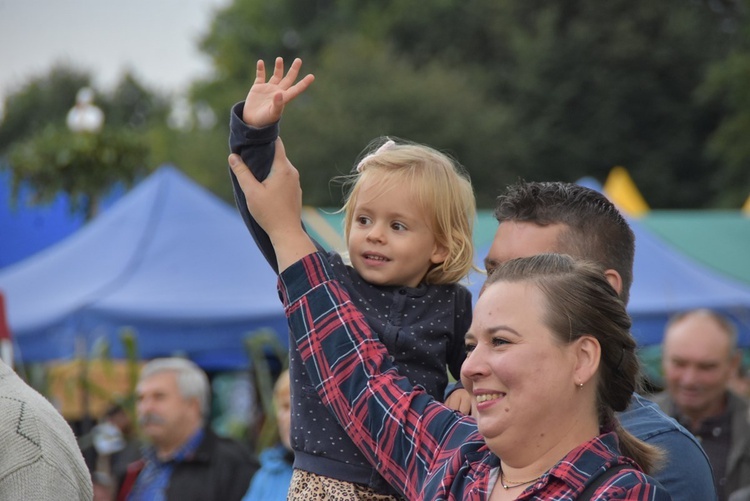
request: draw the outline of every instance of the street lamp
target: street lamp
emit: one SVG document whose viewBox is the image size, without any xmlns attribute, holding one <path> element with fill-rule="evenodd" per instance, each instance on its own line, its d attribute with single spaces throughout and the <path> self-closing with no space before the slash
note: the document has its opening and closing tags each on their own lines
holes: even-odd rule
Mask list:
<svg viewBox="0 0 750 501">
<path fill-rule="evenodd" d="M 104 115 L 101 109 L 93 104 L 94 93 L 92 89 L 88 87 L 83 87 L 78 92 L 76 98 L 76 103 L 67 114 L 66 123 L 69 129 L 74 132 L 86 132 L 95 133 L 101 130 L 104 120 Z"/>
</svg>

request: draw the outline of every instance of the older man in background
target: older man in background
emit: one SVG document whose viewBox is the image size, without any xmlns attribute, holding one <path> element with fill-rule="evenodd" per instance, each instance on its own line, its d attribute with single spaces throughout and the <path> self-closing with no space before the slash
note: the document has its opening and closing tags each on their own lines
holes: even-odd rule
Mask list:
<svg viewBox="0 0 750 501">
<path fill-rule="evenodd" d="M 716 312 L 704 308 L 678 314 L 671 319 L 665 330 L 662 361 L 666 390 L 653 398 L 663 410 L 674 417 L 694 434 L 701 442 L 712 464 L 719 500 L 726 501 L 731 493 L 745 486 L 750 486 L 750 423 L 748 419 L 748 402 L 728 389 L 730 380 L 740 364 L 740 354 L 737 348 L 737 330 L 730 320 Z"/>
<path fill-rule="evenodd" d="M 207 425 L 210 390 L 207 376 L 198 366 L 188 360 L 178 358 L 154 359 L 143 367 L 137 389 L 137 413 L 142 432 L 151 445 L 145 452 L 145 458 L 130 467 L 118 500 L 178 501 L 205 500 L 239 501 L 247 490 L 251 479 L 258 466 L 244 446 L 232 440 L 219 437 Z"/>
</svg>

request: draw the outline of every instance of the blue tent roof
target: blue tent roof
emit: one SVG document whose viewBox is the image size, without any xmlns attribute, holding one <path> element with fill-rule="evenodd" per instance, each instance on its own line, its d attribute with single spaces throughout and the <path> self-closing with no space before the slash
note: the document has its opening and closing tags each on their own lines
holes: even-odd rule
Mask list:
<svg viewBox="0 0 750 501">
<path fill-rule="evenodd" d="M 68 195 L 62 192 L 57 195 L 53 201 L 45 204 L 37 204 L 34 200 L 34 191 L 24 184 L 20 186 L 16 202 L 12 203 L 12 176 L 10 168 L 0 168 L 0 233 L 4 241 L 0 248 L 0 269 L 20 261 L 58 242 L 76 231 L 85 224 L 85 216 L 82 210 L 73 210 Z M 100 210 L 104 211 L 123 195 L 124 188 L 119 184 L 101 201 Z"/>
<path fill-rule="evenodd" d="M 628 308 L 634 323 L 633 333 L 642 345 L 659 344 L 669 316 L 677 312 L 697 308 L 711 308 L 730 316 L 738 326 L 740 344 L 745 347 L 750 346 L 750 287 L 739 281 L 731 279 L 694 260 L 673 248 L 637 221 L 630 220 L 630 224 L 636 235 L 636 252 L 634 270 L 634 279 Z"/>
<path fill-rule="evenodd" d="M 743 283 L 730 279 L 695 261 L 671 247 L 637 221 L 628 220 L 636 236 L 636 250 L 634 266 L 634 278 L 628 307 L 633 323 L 632 332 L 640 347 L 660 344 L 667 321 L 673 313 L 701 307 L 716 309 L 728 315 L 737 325 L 739 332 L 739 344 L 744 347 L 750 346 L 750 288 Z M 483 275 L 472 273 L 469 278 L 469 288 L 476 299 L 484 279 Z M 477 246 L 475 261 L 478 267 L 483 267 L 483 258 L 487 255 L 491 242 Z"/>
<path fill-rule="evenodd" d="M 286 320 L 276 290 L 276 276 L 257 249 L 235 209 L 196 184 L 172 167 L 162 167 L 101 215 L 61 242 L 27 259 L 0 271 L 0 289 L 5 293 L 10 327 L 17 345 L 17 354 L 24 362 L 72 358 L 81 339 L 89 348 L 100 339 L 108 340 L 114 356 L 123 356 L 119 335 L 123 327 L 132 327 L 138 335 L 139 355 L 144 358 L 182 353 L 209 369 L 247 367 L 247 359 L 243 342 L 249 332 L 268 327 L 282 334 L 278 338 L 286 345 Z"/>
<path fill-rule="evenodd" d="M 76 214 L 70 213 L 67 195 L 61 194 L 50 203 L 42 206 L 32 205 L 31 194 L 30 190 L 23 188 L 19 191 L 17 203 L 11 204 L 11 172 L 3 168 L 0 172 L 0 227 L 2 231 L 3 243 L 0 247 L 0 269 L 19 261 L 41 250 L 71 234 L 83 225 L 85 216 L 81 213 Z"/>
</svg>

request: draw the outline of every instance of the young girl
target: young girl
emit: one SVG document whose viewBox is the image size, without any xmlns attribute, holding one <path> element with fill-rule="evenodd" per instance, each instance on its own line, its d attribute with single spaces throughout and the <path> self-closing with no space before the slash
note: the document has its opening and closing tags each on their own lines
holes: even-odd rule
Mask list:
<svg viewBox="0 0 750 501">
<path fill-rule="evenodd" d="M 448 381 L 446 365 L 457 380 L 464 357 L 464 336 L 471 321 L 471 294 L 457 282 L 467 275 L 473 264 L 472 228 L 475 215 L 475 202 L 471 184 L 459 165 L 443 154 L 426 146 L 385 139 L 375 142 L 353 171 L 343 207 L 346 239 L 350 266 L 336 253 L 326 253 L 340 280 L 394 359 L 401 374 L 441 401 Z M 292 446 L 295 452 L 295 468 L 290 489 L 290 499 L 394 499 L 398 494 L 378 474 L 324 406 L 310 383 L 297 349 L 290 352 L 290 366 L 292 393 Z M 270 170 L 282 107 L 302 92 L 313 80 L 311 74 L 295 84 L 301 61 L 296 59 L 285 77 L 282 59 L 278 58 L 273 76 L 266 82 L 263 61 L 258 62 L 256 79 L 245 102 L 236 104 L 231 115 L 230 149 L 240 154 L 257 179 L 263 180 Z M 274 250 L 267 236 L 251 216 L 237 179 L 232 175 L 236 202 L 249 229 L 270 264 L 278 271 Z M 468 413 L 468 396 L 464 389 L 455 390 L 445 404 Z"/>
</svg>

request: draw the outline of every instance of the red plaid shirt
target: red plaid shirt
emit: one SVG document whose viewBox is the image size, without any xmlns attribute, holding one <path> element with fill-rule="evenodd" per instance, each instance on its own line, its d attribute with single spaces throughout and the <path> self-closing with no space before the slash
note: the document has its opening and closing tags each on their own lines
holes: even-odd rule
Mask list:
<svg viewBox="0 0 750 501">
<path fill-rule="evenodd" d="M 322 255 L 310 254 L 280 274 L 279 284 L 293 336 L 313 383 L 322 399 L 363 452 L 385 478 L 411 500 L 483 500 L 488 498 L 491 479 L 495 478 L 500 461 L 488 448 L 478 432 L 475 420 L 446 408 L 397 373 L 385 348 L 373 337 L 363 316 L 350 301 L 347 293 L 332 276 L 329 265 Z M 575 500 L 591 480 L 610 467 L 620 464 L 633 464 L 633 468 L 621 470 L 596 490 L 593 500 L 671 500 L 669 494 L 654 480 L 643 473 L 628 459 L 619 455 L 617 436 L 613 433 L 605 433 L 573 450 L 537 481 L 525 489 L 517 499 L 554 501 Z"/>
</svg>

